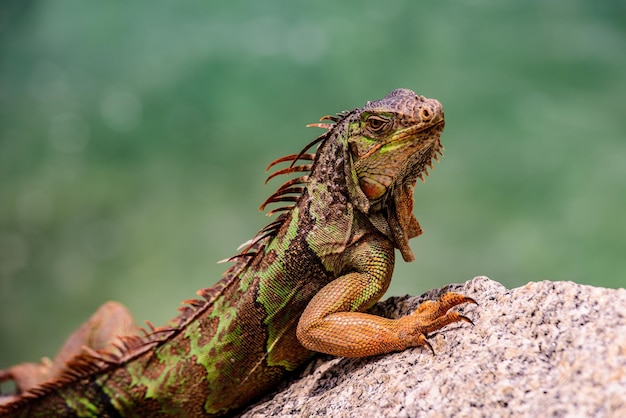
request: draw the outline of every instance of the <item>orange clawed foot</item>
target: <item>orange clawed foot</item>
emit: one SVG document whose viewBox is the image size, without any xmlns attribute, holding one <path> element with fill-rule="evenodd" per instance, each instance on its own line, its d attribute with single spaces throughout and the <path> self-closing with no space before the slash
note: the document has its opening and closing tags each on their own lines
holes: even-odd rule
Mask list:
<svg viewBox="0 0 626 418">
<path fill-rule="evenodd" d="M 449 292 L 440 297 L 436 302 L 432 300 L 423 302 L 413 313 L 398 320 L 402 322 L 402 327 L 403 331 L 401 337 L 406 343 L 408 347 L 425 345 L 434 353 L 433 347 L 427 340 L 428 334 L 440 329 L 449 324 L 461 321 L 467 322 L 473 325 L 473 322 L 467 317 L 456 311 L 450 311 L 450 309 L 460 304 L 469 303 L 477 304 L 476 300 L 460 294 Z"/>
</svg>

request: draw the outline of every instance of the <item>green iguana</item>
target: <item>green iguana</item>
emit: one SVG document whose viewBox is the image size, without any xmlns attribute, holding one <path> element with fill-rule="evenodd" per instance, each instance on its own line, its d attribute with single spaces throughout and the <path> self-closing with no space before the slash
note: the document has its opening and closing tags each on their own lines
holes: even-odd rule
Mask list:
<svg viewBox="0 0 626 418">
<path fill-rule="evenodd" d="M 414 187 L 441 152 L 440 136 L 444 126 L 444 112 L 438 100 L 424 98 L 407 89 L 396 89 L 380 100 L 368 102 L 364 107 L 324 117 L 315 125 L 326 130 L 299 153 L 272 161 L 267 170 L 282 162 L 290 164 L 268 176 L 297 173 L 265 201 L 260 209 L 271 203 L 288 202 L 268 212 L 280 215 L 243 246 L 239 254 L 228 260 L 235 263 L 215 286 L 197 291 L 202 299 L 186 300 L 179 316 L 164 326 L 139 333 L 134 329 L 133 320 L 122 306 L 109 302 L 69 339 L 54 363 L 21 364 L 0 372 L 0 380 L 14 380 L 18 393 L 4 398 L 0 417 L 35 416 L 128 417 L 139 416 L 216 416 L 230 414 L 272 389 L 287 374 L 319 352 L 346 357 L 360 357 L 402 350 L 408 347 L 428 346 L 427 334 L 457 321 L 472 321 L 449 308 L 475 300 L 459 294 L 447 293 L 437 301 L 424 302 L 412 315 L 392 320 L 365 313 L 387 291 L 394 265 L 394 250 L 398 248 L 405 262 L 415 260 L 407 240 L 421 234 L 421 228 L 412 213 Z M 308 150 L 317 145 L 315 153 Z"/>
</svg>

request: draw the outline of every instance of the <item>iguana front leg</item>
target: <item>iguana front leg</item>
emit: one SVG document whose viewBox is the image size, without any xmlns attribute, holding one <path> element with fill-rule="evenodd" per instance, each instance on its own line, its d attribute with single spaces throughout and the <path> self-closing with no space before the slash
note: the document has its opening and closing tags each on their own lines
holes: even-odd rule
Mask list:
<svg viewBox="0 0 626 418">
<path fill-rule="evenodd" d="M 456 293 L 446 293 L 437 301 L 425 301 L 410 315 L 397 319 L 389 319 L 362 312 L 368 309 L 383 296 L 390 281 L 394 263 L 393 247 L 387 240 L 378 239 L 369 242 L 361 243 L 348 253 L 352 260 L 353 272 L 341 276 L 322 288 L 310 302 L 300 318 L 297 330 L 297 337 L 303 346 L 311 350 L 344 357 L 362 357 L 403 350 L 409 347 L 425 345 L 432 349 L 426 338 L 427 334 L 455 322 L 462 321 L 471 322 L 468 318 L 455 311 L 449 311 L 452 307 L 464 303 L 476 303 L 473 299 Z"/>
</svg>

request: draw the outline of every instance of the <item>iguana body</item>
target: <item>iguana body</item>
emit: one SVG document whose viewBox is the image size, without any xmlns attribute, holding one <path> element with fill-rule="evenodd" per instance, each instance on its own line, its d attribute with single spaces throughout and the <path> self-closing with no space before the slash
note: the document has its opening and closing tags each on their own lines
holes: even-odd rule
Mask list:
<svg viewBox="0 0 626 418">
<path fill-rule="evenodd" d="M 352 358 L 406 349 L 411 346 L 428 345 L 425 334 L 465 318 L 449 308 L 473 300 L 457 294 L 446 294 L 440 301 L 422 304 L 415 313 L 395 321 L 363 313 L 384 295 L 391 278 L 396 247 L 407 262 L 414 259 L 407 241 L 422 232 L 412 213 L 414 181 L 423 176 L 441 149 L 439 138 L 444 124 L 442 107 L 436 100 L 426 99 L 407 89 L 397 89 L 379 101 L 368 102 L 365 107 L 323 118 L 326 131 L 299 154 L 284 157 L 271 164 L 291 162 L 290 166 L 272 174 L 305 173 L 281 186 L 265 203 L 288 202 L 288 206 L 272 210 L 282 214 L 247 244 L 240 254 L 230 260 L 236 262 L 214 287 L 197 292 L 203 299 L 188 301 L 180 316 L 143 337 L 125 337 L 113 348 L 97 351 L 88 349 L 68 363 L 62 375 L 43 378 L 45 383 L 25 391 L 0 409 L 1 416 L 190 416 L 224 415 L 245 405 L 272 388 L 288 373 L 309 359 L 317 351 Z M 316 154 L 305 153 L 308 148 L 319 143 Z"/>
</svg>

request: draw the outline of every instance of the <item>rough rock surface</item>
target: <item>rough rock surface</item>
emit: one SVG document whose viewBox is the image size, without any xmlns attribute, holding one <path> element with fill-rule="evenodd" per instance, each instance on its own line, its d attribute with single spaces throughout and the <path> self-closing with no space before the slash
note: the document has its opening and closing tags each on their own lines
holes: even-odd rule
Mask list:
<svg viewBox="0 0 626 418">
<path fill-rule="evenodd" d="M 461 285 L 453 285 L 416 297 L 393 298 L 377 305 L 377 313 L 390 317 L 402 316 L 414 309 L 422 300 L 436 298 L 445 291 L 453 290 L 475 298 L 481 306 L 469 305 L 461 309 L 476 325 L 462 323 L 451 325 L 429 338 L 436 355 L 425 348 L 413 348 L 399 353 L 362 359 L 348 359 L 319 356 L 274 393 L 244 412 L 243 417 L 314 417 L 321 416 L 344 417 L 404 417 L 427 416 L 441 417 L 504 416 L 526 417 L 563 416 L 626 417 L 626 290 L 598 288 L 567 282 L 532 282 L 511 291 L 485 277 L 478 277 Z"/>
</svg>

